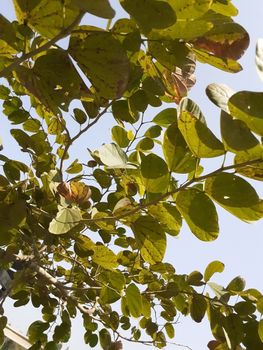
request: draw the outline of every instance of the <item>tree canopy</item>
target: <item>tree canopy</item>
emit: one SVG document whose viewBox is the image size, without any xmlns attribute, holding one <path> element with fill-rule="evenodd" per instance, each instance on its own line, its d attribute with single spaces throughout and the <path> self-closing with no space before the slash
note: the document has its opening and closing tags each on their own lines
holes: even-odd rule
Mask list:
<svg viewBox="0 0 263 350">
<path fill-rule="evenodd" d="M 220 140 L 208 126 L 203 113 L 196 102 L 186 96 L 195 83 L 195 70 L 197 61 L 231 73 L 242 71 L 239 61 L 249 44 L 249 33 L 233 19 L 239 12 L 230 0 L 119 0 L 127 17 L 115 19 L 115 10 L 108 0 L 13 0 L 17 20 L 12 22 L 0 14 L 0 66 L 2 111 L 11 126 L 10 134 L 21 150 L 13 160 L 5 155 L 5 144 L 1 145 L 0 204 L 0 263 L 3 289 L 0 304 L 0 341 L 4 339 L 3 331 L 8 321 L 3 305 L 7 297 L 14 299 L 14 307 L 22 307 L 29 303 L 42 311 L 42 319 L 34 321 L 27 330 L 32 349 L 55 350 L 71 338 L 71 320 L 81 312 L 87 347 L 94 347 L 99 343 L 103 350 L 121 350 L 123 339 L 160 348 L 176 343 L 175 331 L 178 315 L 189 317 L 198 324 L 207 316 L 211 329 L 211 340 L 207 346 L 211 350 L 263 350 L 263 294 L 255 289 L 246 289 L 244 279 L 236 277 L 225 286 L 217 285 L 214 274 L 224 272 L 224 262 L 212 261 L 203 272 L 195 271 L 190 274 L 177 274 L 174 266 L 164 260 L 168 235 L 178 237 L 184 220 L 197 239 L 207 242 L 216 240 L 219 234 L 218 205 L 246 223 L 257 221 L 263 218 L 263 203 L 250 180 L 263 181 L 263 92 L 244 91 L 236 92 L 226 85 L 214 83 L 207 86 L 206 95 L 219 108 L 221 133 Z M 110 112 L 115 121 L 111 129 L 112 143 L 105 143 L 104 134 L 96 136 L 102 144 L 96 149 L 90 149 L 89 140 L 93 137 L 92 128 L 106 119 Z M 256 63 L 259 74 L 263 78 L 263 43 L 260 39 L 256 51 Z M 106 28 L 96 27 L 89 23 L 90 14 L 107 20 Z M 83 152 L 77 160 L 72 157 L 72 146 L 80 139 L 83 145 Z M 211 171 L 205 170 L 211 159 L 218 157 L 220 166 Z M 147 111 L 161 106 L 162 110 L 154 116 Z"/>
</svg>

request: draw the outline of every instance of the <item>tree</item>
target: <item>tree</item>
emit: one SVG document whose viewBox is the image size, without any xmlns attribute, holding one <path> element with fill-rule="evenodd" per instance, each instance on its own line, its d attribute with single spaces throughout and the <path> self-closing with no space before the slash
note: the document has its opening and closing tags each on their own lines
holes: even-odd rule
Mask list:
<svg viewBox="0 0 263 350">
<path fill-rule="evenodd" d="M 224 263 L 213 260 L 203 273 L 196 271 L 190 274 L 177 275 L 172 265 L 163 261 L 167 235 L 178 236 L 183 219 L 197 238 L 203 241 L 215 240 L 219 233 L 216 203 L 241 220 L 252 222 L 263 218 L 263 203 L 249 181 L 263 179 L 263 93 L 246 91 L 236 92 L 224 85 L 211 84 L 205 92 L 221 111 L 221 141 L 207 127 L 204 115 L 196 103 L 187 97 L 188 90 L 194 85 L 196 60 L 231 73 L 238 73 L 242 68 L 237 61 L 249 45 L 249 35 L 243 27 L 232 20 L 238 12 L 230 0 L 201 0 L 195 1 L 119 0 L 128 17 L 114 20 L 115 11 L 107 0 L 88 1 L 70 0 L 13 0 L 18 20 L 11 23 L 0 15 L 0 76 L 5 79 L 0 88 L 0 96 L 3 101 L 3 112 L 13 126 L 10 133 L 22 151 L 13 160 L 1 153 L 3 170 L 0 176 L 1 267 L 3 275 L 11 277 L 3 285 L 0 322 L 2 333 L 7 321 L 3 307 L 6 297 L 14 298 L 17 308 L 29 303 L 42 310 L 43 318 L 30 324 L 28 333 L 33 349 L 56 349 L 70 338 L 71 320 L 79 311 L 83 316 L 86 343 L 92 348 L 99 342 L 103 349 L 121 349 L 123 339 L 162 348 L 174 339 L 177 315 L 189 316 L 196 322 L 201 322 L 206 314 L 209 320 L 213 339 L 208 345 L 210 350 L 263 350 L 263 322 L 259 316 L 263 311 L 263 296 L 257 289 L 245 289 L 245 281 L 237 276 L 225 288 L 211 281 L 213 274 L 224 271 Z M 102 144 L 97 150 L 89 150 L 82 161 L 71 157 L 72 144 L 81 139 L 85 147 L 89 147 L 87 134 L 92 137 L 93 126 L 102 121 L 110 111 L 116 121 L 111 130 L 113 143 L 103 144 L 103 135 L 99 135 Z M 109 20 L 106 29 L 79 23 L 86 12 Z M 145 112 L 149 106 L 157 107 L 169 102 L 172 107 L 166 108 L 148 121 Z M 210 172 L 206 172 L 204 159 L 218 157 L 222 165 Z M 257 66 L 261 76 L 263 71 L 262 44 L 260 40 L 257 51 Z M 69 43 L 67 47 L 59 41 L 67 36 Z M 132 318 L 137 318 L 140 326 L 134 325 Z"/>
</svg>

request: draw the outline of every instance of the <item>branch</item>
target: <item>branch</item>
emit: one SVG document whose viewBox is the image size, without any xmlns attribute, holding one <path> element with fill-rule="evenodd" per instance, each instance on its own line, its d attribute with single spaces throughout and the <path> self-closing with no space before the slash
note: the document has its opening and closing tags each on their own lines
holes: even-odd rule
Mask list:
<svg viewBox="0 0 263 350">
<path fill-rule="evenodd" d="M 76 25 L 78 25 L 84 14 L 82 11 L 69 26 L 65 28 L 57 35 L 49 41 L 43 45 L 34 50 L 23 55 L 8 66 L 4 68 L 0 71 L 0 77 L 5 77 L 10 73 L 16 69 L 20 64 L 38 54 L 42 52 L 47 50 L 58 41 L 69 35 Z"/>
<path fill-rule="evenodd" d="M 157 199 L 147 203 L 141 204 L 129 211 L 125 213 L 115 216 L 111 216 L 99 218 L 89 219 L 82 220 L 81 222 L 87 223 L 106 222 L 112 220 L 119 220 L 134 214 L 141 210 L 149 207 L 150 206 L 155 205 L 161 201 L 168 198 L 172 195 L 177 193 L 195 183 L 203 181 L 209 178 L 217 175 L 225 171 L 230 170 L 241 168 L 257 163 L 263 163 L 263 159 L 256 159 L 241 163 L 223 167 L 204 175 L 199 177 L 193 178 L 181 186 L 172 191 L 170 191 L 162 195 Z"/>
<path fill-rule="evenodd" d="M 71 145 L 82 135 L 98 122 L 101 117 L 107 112 L 108 108 L 112 105 L 113 101 L 109 103 L 108 103 L 106 107 L 99 113 L 95 119 L 84 128 L 77 133 L 74 137 L 72 137 L 66 145 L 62 154 L 60 164 L 59 171 L 61 175 L 61 177 L 63 177 L 62 172 L 63 168 L 63 164 L 66 158 L 67 153 Z"/>
<path fill-rule="evenodd" d="M 67 300 L 69 300 L 73 302 L 77 308 L 81 313 L 91 315 L 95 312 L 96 308 L 96 302 L 94 306 L 94 307 L 87 309 L 84 305 L 80 304 L 76 298 L 71 295 L 61 282 L 60 282 L 54 277 L 50 274 L 44 269 L 33 262 L 31 262 L 30 267 L 41 277 L 49 284 L 55 286 L 60 292 L 63 297 Z"/>
</svg>

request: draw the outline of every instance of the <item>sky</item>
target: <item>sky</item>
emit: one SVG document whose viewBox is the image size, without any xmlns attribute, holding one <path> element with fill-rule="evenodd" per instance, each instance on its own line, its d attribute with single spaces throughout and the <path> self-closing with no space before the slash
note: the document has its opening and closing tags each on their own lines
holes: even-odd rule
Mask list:
<svg viewBox="0 0 263 350">
<path fill-rule="evenodd" d="M 220 222 L 220 235 L 216 241 L 207 243 L 199 241 L 189 230 L 185 224 L 178 238 L 169 238 L 165 260 L 170 262 L 175 266 L 177 273 L 189 273 L 195 270 L 203 272 L 208 264 L 214 260 L 219 260 L 225 263 L 225 271 L 221 274 L 214 277 L 213 281 L 220 284 L 227 285 L 230 280 L 240 274 L 247 281 L 247 288 L 257 288 L 263 292 L 262 252 L 263 242 L 263 220 L 252 224 L 246 224 L 218 207 L 218 211 Z M 237 22 L 245 27 L 249 33 L 251 38 L 250 46 L 240 62 L 243 66 L 243 71 L 236 74 L 225 73 L 207 65 L 198 64 L 196 75 L 197 83 L 191 91 L 190 96 L 201 108 L 206 118 L 208 125 L 219 136 L 219 109 L 215 108 L 205 95 L 205 89 L 207 85 L 214 82 L 227 84 L 236 91 L 244 90 L 263 91 L 263 84 L 258 77 L 255 67 L 255 46 L 258 38 L 263 38 L 263 27 L 262 23 L 263 9 L 263 0 L 241 0 L 232 2 L 239 8 L 239 14 L 236 18 Z M 190 319 L 181 317 L 175 329 L 175 342 L 189 346 L 192 350 L 205 350 L 208 341 L 212 339 L 208 322 L 204 320 L 200 325 Z M 38 316 L 36 309 L 30 308 L 12 308 L 12 302 L 8 301 L 6 308 L 10 324 L 25 333 L 28 325 Z M 110 129 L 113 121 L 110 117 L 106 120 L 102 120 L 93 130 L 93 136 L 88 147 L 94 149 L 104 142 L 110 141 Z M 69 344 L 69 348 L 81 350 L 87 349 L 82 340 L 82 333 L 79 323 L 82 319 L 78 318 L 74 323 L 72 339 Z M 1 135 L 3 139 L 5 148 L 11 157 L 17 150 L 8 136 L 8 124 L 1 122 Z M 0 13 L 13 20 L 13 9 L 11 0 L 0 0 Z M 91 20 L 94 25 L 105 26 L 105 21 L 88 15 L 85 20 Z M 135 349 L 140 350 L 145 349 L 145 346 L 138 344 L 125 344 L 125 350 Z M 263 195 L 263 189 L 262 182 L 253 182 L 259 194 Z M 79 155 L 82 151 L 80 142 L 73 149 L 74 154 Z M 112 5 L 116 10 L 120 2 L 116 0 L 110 0 Z M 147 111 L 152 118 L 157 112 L 152 109 Z M 166 349 L 184 349 L 169 344 Z M 120 9 L 118 17 L 124 13 Z M 211 164 L 216 168 L 218 164 Z M 103 139 L 99 137 L 103 134 Z"/>
</svg>

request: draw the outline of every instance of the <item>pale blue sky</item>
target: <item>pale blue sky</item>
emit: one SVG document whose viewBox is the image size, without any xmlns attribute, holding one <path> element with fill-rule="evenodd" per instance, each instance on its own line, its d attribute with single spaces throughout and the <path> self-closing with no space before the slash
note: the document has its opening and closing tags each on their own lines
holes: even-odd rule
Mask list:
<svg viewBox="0 0 263 350">
<path fill-rule="evenodd" d="M 203 272 L 208 263 L 214 260 L 219 260 L 225 263 L 226 267 L 222 275 L 215 275 L 214 282 L 226 284 L 234 277 L 240 274 L 247 282 L 247 287 L 254 287 L 263 291 L 262 257 L 263 237 L 263 221 L 252 224 L 246 224 L 219 208 L 219 212 L 221 232 L 219 238 L 213 243 L 204 243 L 196 239 L 185 225 L 184 225 L 179 237 L 169 239 L 166 260 L 173 263 L 178 273 L 189 273 L 195 269 Z M 197 74 L 197 82 L 190 95 L 200 106 L 207 120 L 209 126 L 218 134 L 219 126 L 219 110 L 210 103 L 205 94 L 205 87 L 212 82 L 224 83 L 236 90 L 242 90 L 263 91 L 263 85 L 256 73 L 254 61 L 255 57 L 255 46 L 257 38 L 263 37 L 262 17 L 263 13 L 263 0 L 240 1 L 232 1 L 239 9 L 239 14 L 236 20 L 246 28 L 250 34 L 251 40 L 249 49 L 241 60 L 244 70 L 237 74 L 231 74 L 220 71 L 207 65 L 198 65 Z M 205 350 L 207 342 L 212 338 L 208 323 L 205 321 L 200 324 L 196 324 L 189 318 L 180 317 L 180 322 L 175 329 L 175 342 L 187 345 L 194 350 Z M 13 326 L 20 330 L 25 331 L 30 321 L 37 317 L 37 310 L 30 308 L 21 308 L 15 309 L 11 308 L 12 303 L 8 302 L 7 312 Z M 94 128 L 93 137 L 89 143 L 89 148 L 95 148 L 103 142 L 110 140 L 111 119 L 109 115 L 108 120 L 104 119 Z M 89 348 L 82 342 L 82 324 L 80 318 L 74 324 L 73 336 L 70 345 L 70 349 L 83 350 Z M 16 152 L 15 146 L 10 147 L 7 124 L 3 123 L 1 133 L 5 147 L 10 156 Z M 9 18 L 13 17 L 12 0 L 0 0 L 0 12 Z M 125 350 L 134 349 L 140 350 L 146 347 L 139 344 L 125 344 Z M 76 156 L 83 152 L 81 142 L 73 148 Z M 263 189 L 262 182 L 253 182 L 259 193 L 263 196 Z M 111 0 L 112 5 L 115 9 L 120 1 Z M 106 23 L 93 17 L 93 23 Z M 148 113 L 153 116 L 157 113 L 151 109 Z M 166 349 L 176 349 L 176 346 L 169 345 Z M 107 133 L 109 140 L 104 140 Z M 219 165 L 214 161 L 213 166 Z"/>
</svg>

